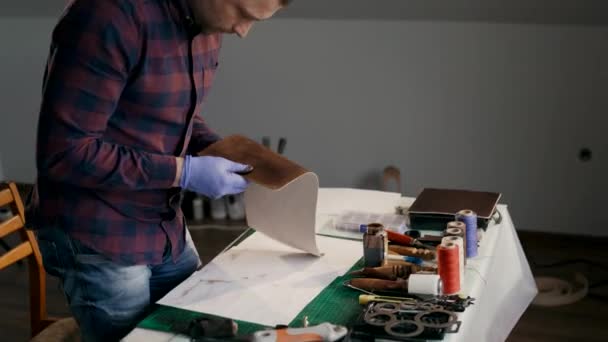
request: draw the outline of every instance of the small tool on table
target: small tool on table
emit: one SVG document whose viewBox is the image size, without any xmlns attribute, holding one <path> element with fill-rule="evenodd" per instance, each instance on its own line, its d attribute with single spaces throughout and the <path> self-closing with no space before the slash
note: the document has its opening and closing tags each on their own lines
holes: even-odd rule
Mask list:
<svg viewBox="0 0 608 342">
<path fill-rule="evenodd" d="M 238 325 L 234 320 L 225 318 L 197 318 L 190 322 L 187 334 L 191 337 L 192 341 L 216 341 L 261 342 L 331 342 L 339 340 L 347 334 L 348 330 L 346 327 L 332 324 L 327 322 L 313 326 L 298 328 L 292 328 L 285 326 L 279 326 L 273 329 L 262 330 L 249 335 L 238 335 Z"/>
<path fill-rule="evenodd" d="M 405 245 L 414 246 L 433 250 L 437 249 L 433 246 L 427 245 L 422 243 L 416 239 L 410 236 L 403 234 L 398 233 L 390 230 L 386 230 L 388 239 L 390 241 L 398 244 Z"/>
</svg>

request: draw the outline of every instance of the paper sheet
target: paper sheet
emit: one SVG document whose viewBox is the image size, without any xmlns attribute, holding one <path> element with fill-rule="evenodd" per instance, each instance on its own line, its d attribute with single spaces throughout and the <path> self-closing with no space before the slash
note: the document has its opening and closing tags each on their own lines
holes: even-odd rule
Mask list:
<svg viewBox="0 0 608 342">
<path fill-rule="evenodd" d="M 272 326 L 279 324 L 287 324 L 321 291 L 337 277 L 342 275 L 362 256 L 362 247 L 360 242 L 318 236 L 319 247 L 326 252 L 322 257 L 318 257 L 302 253 L 296 249 L 287 246 L 259 233 L 255 233 L 239 245 L 218 256 L 201 270 L 195 273 L 161 300 L 160 304 L 227 317 Z"/>
<path fill-rule="evenodd" d="M 278 190 L 274 190 L 256 183 L 252 183 L 244 194 L 245 207 L 248 226 L 276 240 L 301 250 L 319 256 L 321 252 L 317 245 L 315 233 L 315 221 L 317 205 L 317 195 L 319 186 L 318 177 L 313 172 L 308 172 L 295 179 Z"/>
</svg>

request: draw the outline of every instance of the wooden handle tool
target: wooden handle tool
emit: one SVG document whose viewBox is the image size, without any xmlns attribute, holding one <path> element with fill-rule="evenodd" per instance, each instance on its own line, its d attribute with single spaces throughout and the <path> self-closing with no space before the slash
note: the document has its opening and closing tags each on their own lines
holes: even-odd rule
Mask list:
<svg viewBox="0 0 608 342">
<path fill-rule="evenodd" d="M 432 250 L 420 248 L 410 247 L 395 245 L 390 245 L 388 250 L 401 255 L 416 257 L 420 258 L 424 260 L 434 260 L 436 257 L 436 252 Z"/>
<path fill-rule="evenodd" d="M 412 272 L 412 266 L 404 265 L 394 265 L 390 266 L 384 266 L 371 268 L 367 267 L 350 273 L 351 275 L 382 279 L 391 280 L 396 280 L 399 278 L 407 278 Z"/>
<path fill-rule="evenodd" d="M 415 246 L 429 249 L 433 250 L 437 249 L 435 247 L 422 244 L 421 242 L 407 235 L 398 233 L 390 230 L 386 230 L 387 234 L 388 240 L 395 243 L 407 246 Z"/>
</svg>

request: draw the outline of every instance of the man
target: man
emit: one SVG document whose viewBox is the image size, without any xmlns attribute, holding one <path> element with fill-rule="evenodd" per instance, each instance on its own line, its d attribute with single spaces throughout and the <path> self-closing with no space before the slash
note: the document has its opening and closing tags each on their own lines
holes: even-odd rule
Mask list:
<svg viewBox="0 0 608 342">
<path fill-rule="evenodd" d="M 80 326 L 84 341 L 109 341 L 121 339 L 146 314 L 151 305 L 192 273 L 200 262 L 186 229 L 180 207 L 180 190 L 185 189 L 215 198 L 244 191 L 248 183 L 240 174 L 250 171 L 249 166 L 214 157 L 196 157 L 197 153 L 220 138 L 208 128 L 199 114 L 214 77 L 217 66 L 222 33 L 233 33 L 245 38 L 254 22 L 270 18 L 289 1 L 283 0 L 74 0 L 67 8 L 53 31 L 51 48 L 45 73 L 37 142 L 37 181 L 28 204 L 32 224 L 36 229 L 45 267 L 49 273 L 60 278 L 71 309 Z"/>
</svg>

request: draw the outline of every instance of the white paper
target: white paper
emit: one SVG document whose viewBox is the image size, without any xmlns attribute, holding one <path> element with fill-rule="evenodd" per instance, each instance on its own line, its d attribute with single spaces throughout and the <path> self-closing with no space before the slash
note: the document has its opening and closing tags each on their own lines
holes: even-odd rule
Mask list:
<svg viewBox="0 0 608 342">
<path fill-rule="evenodd" d="M 319 247 L 326 252 L 321 258 L 308 254 L 278 242 L 262 234 L 255 233 L 239 245 L 218 256 L 201 270 L 197 272 L 159 301 L 160 304 L 272 326 L 279 324 L 288 324 L 310 301 L 336 278 L 347 272 L 362 255 L 362 247 L 360 242 L 318 236 Z"/>
<path fill-rule="evenodd" d="M 244 195 L 246 213 L 248 226 L 280 242 L 317 256 L 321 254 L 316 242 L 315 225 L 317 202 L 317 195 L 319 186 L 318 177 L 313 172 L 308 172 L 295 179 L 278 190 L 274 190 L 255 183 L 250 185 Z"/>
</svg>

